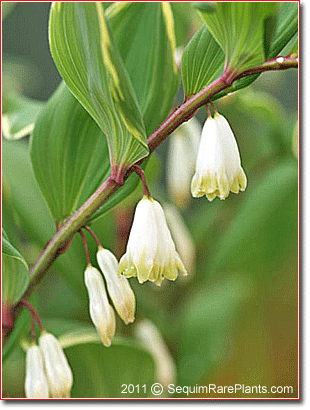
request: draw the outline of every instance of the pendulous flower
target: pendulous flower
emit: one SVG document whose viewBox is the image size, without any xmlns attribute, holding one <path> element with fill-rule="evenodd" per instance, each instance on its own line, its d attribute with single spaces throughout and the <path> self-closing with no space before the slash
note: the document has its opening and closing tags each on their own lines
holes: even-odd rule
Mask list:
<svg viewBox="0 0 310 410">
<path fill-rule="evenodd" d="M 59 342 L 55 336 L 49 333 L 43 331 L 39 339 L 39 346 L 43 355 L 45 372 L 46 373 L 50 394 L 52 398 L 69 398 L 73 382 L 73 377 L 72 372 L 65 355 Z"/>
<path fill-rule="evenodd" d="M 239 151 L 234 135 L 227 120 L 221 115 L 216 112 L 213 118 L 209 116 L 204 125 L 200 142 L 196 164 L 196 171 L 191 184 L 191 189 L 193 197 L 200 197 L 205 195 L 210 202 L 217 196 L 221 199 L 227 198 L 230 191 L 234 193 L 239 193 L 239 190 L 244 191 L 247 183 L 246 176 L 241 166 Z"/>
<path fill-rule="evenodd" d="M 195 172 L 195 165 L 201 133 L 201 126 L 198 120 L 194 117 L 184 123 L 175 130 L 169 137 L 169 146 L 167 160 L 167 184 L 169 195 L 173 202 L 180 208 L 185 208 L 189 202 L 191 195 L 191 179 Z"/>
<path fill-rule="evenodd" d="M 101 270 L 106 280 L 108 292 L 116 310 L 119 315 L 126 324 L 133 322 L 135 318 L 135 297 L 127 279 L 123 276 L 118 275 L 118 262 L 113 253 L 106 249 L 99 248 L 97 255 L 97 260 Z"/>
<path fill-rule="evenodd" d="M 137 205 L 125 255 L 121 258 L 119 266 L 119 273 L 127 277 L 137 277 L 139 282 L 142 283 L 149 280 L 160 286 L 165 277 L 170 280 L 175 280 L 178 275 L 178 269 L 186 275 L 188 274 L 177 252 L 167 225 L 163 209 L 159 203 L 150 197 L 144 196 Z"/>
<path fill-rule="evenodd" d="M 38 345 L 33 345 L 26 351 L 26 366 L 25 389 L 25 394 L 27 398 L 36 398 L 38 399 L 49 398 L 49 391 L 48 384 L 44 369 L 44 364 L 42 355 L 41 350 Z"/>
<path fill-rule="evenodd" d="M 84 276 L 85 284 L 87 288 L 89 296 L 89 305 L 90 315 L 93 322 L 102 341 L 105 346 L 110 346 L 115 333 L 116 325 L 115 314 L 113 309 L 108 300 L 104 282 L 101 273 L 95 268 L 91 266 L 88 266 L 85 271 Z"/>
</svg>

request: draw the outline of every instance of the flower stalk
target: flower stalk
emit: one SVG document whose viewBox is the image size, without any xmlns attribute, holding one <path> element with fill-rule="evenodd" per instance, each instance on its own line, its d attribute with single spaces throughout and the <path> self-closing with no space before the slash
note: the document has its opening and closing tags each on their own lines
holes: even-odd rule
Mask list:
<svg viewBox="0 0 310 410">
<path fill-rule="evenodd" d="M 22 306 L 26 307 L 29 311 L 30 312 L 33 324 L 34 324 L 35 319 L 36 320 L 42 333 L 44 331 L 44 327 L 39 315 L 35 309 L 27 300 L 23 299 L 22 298 L 19 302 L 19 305 Z"/>
<path fill-rule="evenodd" d="M 81 237 L 83 244 L 85 252 L 87 262 L 87 266 L 90 266 L 91 264 L 88 248 L 88 247 L 85 235 L 84 234 L 81 229 L 80 231 L 79 229 L 79 233 Z"/>
<path fill-rule="evenodd" d="M 149 199 L 151 196 L 146 180 L 145 175 L 143 170 L 139 165 L 135 164 L 130 168 L 140 177 L 140 178 L 142 182 L 143 188 L 143 195 L 148 197 Z"/>
<path fill-rule="evenodd" d="M 99 248 L 102 247 L 100 242 L 98 238 L 91 228 L 85 225 L 83 228 L 89 232 L 90 234 L 94 239 L 96 243 Z"/>
</svg>

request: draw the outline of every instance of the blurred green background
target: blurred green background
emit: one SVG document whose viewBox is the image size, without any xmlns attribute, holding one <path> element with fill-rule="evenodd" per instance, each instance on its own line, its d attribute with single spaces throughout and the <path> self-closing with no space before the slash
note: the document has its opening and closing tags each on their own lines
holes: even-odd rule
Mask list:
<svg viewBox="0 0 310 410">
<path fill-rule="evenodd" d="M 180 211 L 195 243 L 196 259 L 194 274 L 189 281 L 166 282 L 160 289 L 148 283 L 140 285 L 132 278 L 130 282 L 137 298 L 137 322 L 146 317 L 158 327 L 175 361 L 177 368 L 177 383 L 182 386 L 200 384 L 235 385 L 293 386 L 293 394 L 263 394 L 259 397 L 296 397 L 298 386 L 298 170 L 296 130 L 298 117 L 298 70 L 264 73 L 249 87 L 217 101 L 217 109 L 229 120 L 238 142 L 243 166 L 248 178 L 248 186 L 245 192 L 238 195 L 231 194 L 225 201 L 190 200 L 188 207 Z M 14 89 L 29 97 L 46 101 L 59 84 L 60 78 L 49 52 L 47 28 L 50 3 L 20 2 L 12 9 L 3 22 L 3 92 Z M 28 155 L 28 138 L 17 141 L 3 141 L 3 225 L 12 242 L 31 265 L 55 230 L 51 216 L 35 181 Z M 66 348 L 76 378 L 71 397 L 120 397 L 120 383 L 142 383 L 155 381 L 153 360 L 146 353 L 118 343 L 108 349 L 94 342 Z M 52 266 L 31 299 L 52 332 L 61 334 L 62 327 L 90 325 L 87 295 L 83 281 L 85 259 L 80 237 L 75 237 L 72 246 Z M 105 247 L 114 251 L 119 258 L 124 252 L 134 207 L 141 194 L 140 187 L 130 198 L 91 225 Z M 23 397 L 24 351 L 18 346 L 12 349 L 3 365 L 3 389 L 6 397 Z M 171 202 L 166 187 L 166 168 L 168 140 L 160 148 L 148 170 L 151 189 L 154 197 L 164 203 Z M 176 26 L 178 43 L 182 44 L 199 25 L 199 19 L 188 5 L 174 3 L 174 14 L 185 21 Z M 119 339 L 126 338 L 134 344 L 134 325 L 125 328 L 119 320 L 117 329 Z M 26 311 L 20 316 L 17 327 L 28 337 L 30 320 Z M 87 236 L 94 265 L 96 246 Z M 221 395 L 216 397 L 257 397 L 239 392 L 233 395 Z M 196 117 L 202 122 L 206 119 L 206 109 L 200 109 Z M 85 373 L 94 382 L 85 384 Z M 181 90 L 176 104 L 183 102 Z"/>
</svg>

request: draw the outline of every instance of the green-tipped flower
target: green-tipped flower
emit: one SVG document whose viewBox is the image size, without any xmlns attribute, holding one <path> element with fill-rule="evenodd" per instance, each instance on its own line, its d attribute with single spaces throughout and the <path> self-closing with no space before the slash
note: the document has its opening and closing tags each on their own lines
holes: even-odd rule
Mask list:
<svg viewBox="0 0 310 410">
<path fill-rule="evenodd" d="M 133 322 L 135 318 L 135 297 L 127 279 L 123 276 L 118 275 L 118 262 L 113 253 L 106 249 L 100 248 L 97 253 L 97 260 L 101 270 L 106 280 L 108 292 L 116 310 L 121 318 L 127 324 Z"/>
<path fill-rule="evenodd" d="M 27 398 L 40 399 L 49 398 L 49 391 L 48 384 L 44 369 L 44 364 L 42 354 L 40 349 L 37 345 L 33 345 L 26 351 L 26 366 L 25 389 L 25 394 Z"/>
<path fill-rule="evenodd" d="M 89 296 L 89 305 L 90 315 L 93 322 L 102 341 L 105 346 L 110 346 L 115 333 L 116 324 L 114 311 L 108 300 L 104 282 L 101 273 L 95 268 L 89 265 L 85 271 L 85 277 L 84 277 Z"/>
<path fill-rule="evenodd" d="M 160 204 L 151 198 L 144 196 L 142 200 L 137 205 L 125 255 L 121 258 L 119 268 L 119 273 L 127 277 L 137 276 L 139 282 L 142 283 L 148 280 L 153 282 L 160 286 L 165 277 L 171 280 L 175 280 L 178 275 L 178 270 L 182 271 L 185 275 L 187 273 L 183 264 L 176 250 L 168 228 L 163 210 Z"/>
<path fill-rule="evenodd" d="M 57 340 L 55 336 L 49 333 L 43 332 L 39 339 L 39 346 L 43 355 L 45 372 L 46 373 L 50 394 L 52 398 L 69 398 L 73 382 L 73 377 L 72 372 L 65 355 L 58 340 Z"/>
<path fill-rule="evenodd" d="M 239 193 L 239 190 L 244 191 L 247 183 L 246 177 L 241 165 L 238 147 L 233 133 L 227 121 L 222 115 L 215 113 L 214 118 L 210 117 L 205 122 L 202 132 L 196 164 L 196 172 L 192 180 L 191 188 L 193 197 L 200 197 L 205 195 L 210 202 L 217 196 L 221 199 L 228 197 L 230 191 L 234 193 Z"/>
</svg>

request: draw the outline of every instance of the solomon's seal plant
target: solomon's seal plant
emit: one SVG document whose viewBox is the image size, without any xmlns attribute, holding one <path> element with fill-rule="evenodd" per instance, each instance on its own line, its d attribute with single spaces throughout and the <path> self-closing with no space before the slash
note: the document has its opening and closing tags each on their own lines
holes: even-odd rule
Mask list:
<svg viewBox="0 0 310 410">
<path fill-rule="evenodd" d="M 38 101 L 24 95 L 26 68 L 17 71 L 4 52 L 3 228 L 3 395 L 10 398 L 155 398 L 149 387 L 160 382 L 163 388 L 160 398 L 168 398 L 167 387 L 177 381 L 182 387 L 211 383 L 215 371 L 219 379 L 239 384 L 247 373 L 250 380 L 279 385 L 284 376 L 298 390 L 295 357 L 298 355 L 292 331 L 297 329 L 297 162 L 296 158 L 296 74 L 298 69 L 298 2 L 52 2 L 47 29 L 52 69 L 56 67 L 62 80 L 47 101 Z M 290 375 L 274 363 L 284 361 Z M 4 37 L 14 11 L 4 24 Z"/>
</svg>

